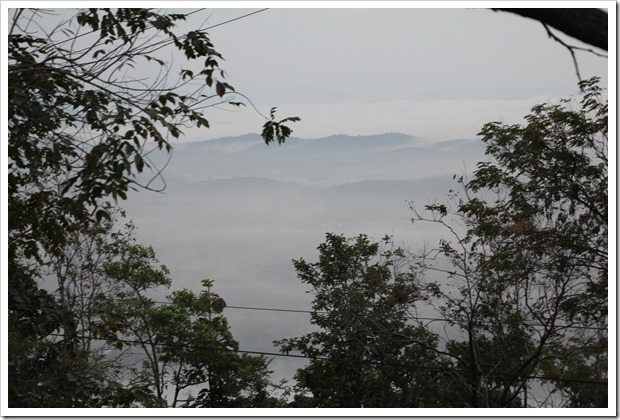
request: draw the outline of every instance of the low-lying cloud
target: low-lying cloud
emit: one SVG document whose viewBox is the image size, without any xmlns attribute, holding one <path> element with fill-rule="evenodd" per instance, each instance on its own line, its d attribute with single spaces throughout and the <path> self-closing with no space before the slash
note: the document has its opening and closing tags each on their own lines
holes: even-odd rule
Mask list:
<svg viewBox="0 0 620 420">
<path fill-rule="evenodd" d="M 317 246 L 324 240 L 326 231 L 352 236 L 364 233 L 379 241 L 385 234 L 393 234 L 396 244 L 416 250 L 436 236 L 431 226 L 412 225 L 409 200 L 420 206 L 445 198 L 445 193 L 456 185 L 452 177 L 483 158 L 483 146 L 475 140 L 458 140 L 436 143 L 427 143 L 406 135 L 393 133 L 374 136 L 336 136 L 311 140 L 294 139 L 282 146 L 265 146 L 257 134 L 177 146 L 172 159 L 164 173 L 168 186 L 164 193 L 141 192 L 132 194 L 124 206 L 137 226 L 139 241 L 154 246 L 160 260 L 171 269 L 174 289 L 187 288 L 199 291 L 201 279 L 208 277 L 215 280 L 215 290 L 232 306 L 237 306 L 310 310 L 312 297 L 296 276 L 291 261 L 300 257 L 313 262 L 318 256 Z M 225 311 L 234 334 L 243 350 L 275 352 L 272 340 L 301 335 L 311 330 L 308 314 L 273 312 L 230 308 Z M 303 360 L 276 360 L 272 365 L 276 378 L 290 378 Z"/>
</svg>

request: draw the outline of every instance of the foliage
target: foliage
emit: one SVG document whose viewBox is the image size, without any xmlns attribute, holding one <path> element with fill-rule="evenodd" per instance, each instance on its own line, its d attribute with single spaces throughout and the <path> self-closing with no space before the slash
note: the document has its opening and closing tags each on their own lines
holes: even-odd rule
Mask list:
<svg viewBox="0 0 620 420">
<path fill-rule="evenodd" d="M 181 137 L 185 128 L 210 126 L 204 110 L 219 103 L 240 104 L 231 100 L 235 92 L 220 67 L 222 56 L 215 48 L 205 30 L 195 29 L 181 34 L 176 24 L 185 20 L 189 14 L 164 13 L 142 8 L 92 8 L 82 10 L 64 9 L 60 12 L 37 9 L 12 9 L 8 24 L 8 211 L 9 327 L 11 331 L 9 347 L 9 374 L 13 390 L 10 403 L 16 406 L 82 404 L 65 398 L 61 394 L 79 396 L 82 389 L 84 373 L 62 368 L 58 357 L 40 356 L 52 351 L 61 355 L 69 354 L 47 339 L 52 334 L 74 334 L 79 315 L 51 293 L 43 280 L 50 262 L 62 265 L 65 253 L 82 229 L 97 229 L 96 225 L 112 218 L 106 200 L 126 199 L 130 188 L 150 188 L 150 182 L 141 185 L 135 176 L 150 168 L 158 173 L 148 157 L 155 150 L 171 150 L 170 140 Z M 54 383 L 49 392 L 50 398 L 44 398 L 30 379 L 32 372 L 48 372 Z M 273 114 L 268 124 L 282 142 L 292 131 L 283 123 L 299 119 L 291 118 L 276 122 Z M 178 55 L 174 63 L 166 60 L 173 50 Z M 66 344 L 75 347 L 71 337 L 66 337 Z M 68 362 L 76 370 L 81 364 Z"/>
<path fill-rule="evenodd" d="M 449 202 L 430 204 L 413 219 L 438 225 L 447 232 L 435 249 L 425 250 L 413 256 L 409 272 L 403 273 L 406 253 L 399 249 L 386 251 L 363 235 L 350 240 L 330 233 L 319 247 L 319 261 L 312 264 L 300 259 L 293 262 L 301 281 L 311 286 L 314 297 L 311 321 L 318 330 L 306 335 L 277 342 L 283 352 L 299 352 L 312 361 L 296 372 L 297 389 L 293 407 L 417 406 L 442 407 L 536 407 L 540 406 L 599 407 L 607 406 L 607 197 L 607 107 L 596 79 L 580 83 L 584 93 L 578 104 L 571 100 L 535 106 L 523 126 L 495 122 L 484 125 L 480 134 L 487 147 L 488 160 L 480 163 L 470 182 L 459 178 L 463 192 L 449 191 Z"/>
<path fill-rule="evenodd" d="M 292 134 L 292 130 L 283 123 L 290 122 L 296 122 L 300 121 L 300 117 L 288 117 L 278 121 L 275 120 L 276 107 L 273 107 L 270 111 L 270 118 L 263 126 L 262 136 L 266 144 L 269 144 L 275 140 L 280 144 L 284 143 L 287 138 Z"/>
<path fill-rule="evenodd" d="M 14 353 L 27 358 L 19 363 L 10 395 L 12 403 L 25 402 L 30 406 L 51 407 L 129 407 L 133 406 L 247 407 L 283 405 L 279 398 L 272 396 L 274 388 L 269 379 L 268 359 L 238 353 L 239 348 L 222 313 L 226 305 L 223 299 L 210 291 L 214 281 L 206 279 L 201 282 L 206 289 L 197 295 L 189 290 L 173 291 L 166 304 L 157 302 L 151 297 L 158 288 L 169 288 L 171 283 L 168 269 L 159 263 L 152 248 L 136 243 L 133 224 L 126 223 L 117 229 L 117 217 L 122 217 L 124 213 L 108 210 L 115 216 L 112 220 L 74 231 L 61 257 L 51 258 L 49 276 L 59 284 L 51 299 L 66 316 L 50 331 L 35 340 L 27 341 L 11 335 L 13 346 L 24 346 Z"/>
<path fill-rule="evenodd" d="M 280 404 L 278 398 L 272 397 L 269 377 L 268 362 L 265 358 L 238 354 L 239 348 L 230 331 L 227 319 L 221 314 L 226 305 L 223 299 L 211 291 L 213 281 L 206 279 L 202 282 L 207 289 L 198 294 L 186 289 L 173 292 L 168 298 L 169 302 L 165 304 L 158 304 L 141 293 L 128 293 L 123 302 L 118 302 L 114 311 L 118 316 L 123 312 L 125 321 L 122 342 L 135 349 L 143 360 L 141 368 L 133 369 L 133 379 L 153 391 L 152 406 L 189 407 L 241 407 L 274 406 Z M 135 284 L 141 283 L 139 278 Z"/>
<path fill-rule="evenodd" d="M 209 280 L 202 280 L 207 289 L 198 295 L 188 290 L 174 292 L 170 297 L 171 304 L 154 310 L 153 318 L 157 340 L 162 347 L 161 362 L 175 365 L 172 382 L 175 388 L 175 399 L 180 391 L 191 386 L 202 387 L 194 397 L 190 396 L 183 406 L 196 407 L 251 407 L 262 406 L 271 400 L 268 396 L 268 363 L 265 358 L 238 354 L 239 346 L 232 336 L 226 318 L 221 314 L 226 304 L 218 295 L 210 291 L 213 282 Z"/>
<path fill-rule="evenodd" d="M 438 224 L 450 231 L 451 238 L 442 239 L 438 248 L 420 255 L 419 268 L 447 275 L 445 279 L 426 281 L 431 305 L 460 331 L 466 340 L 445 339 L 444 348 L 457 366 L 470 395 L 471 406 L 521 406 L 547 403 L 574 406 L 601 406 L 599 395 L 606 394 L 607 368 L 607 175 L 607 104 L 602 102 L 597 79 L 580 83 L 585 93 L 576 110 L 573 101 L 564 100 L 558 105 L 537 105 L 526 118 L 527 125 L 507 125 L 497 122 L 486 124 L 480 134 L 486 144 L 489 161 L 480 163 L 471 181 L 464 183 L 464 199 L 451 190 L 450 195 L 455 211 L 442 204 L 426 206 L 427 216 L 417 213 L 417 219 Z M 537 401 L 532 388 L 550 387 L 547 397 Z M 451 218 L 466 226 L 463 232 Z"/>
<path fill-rule="evenodd" d="M 165 266 L 157 267 L 153 249 L 134 244 L 133 224 L 127 223 L 122 230 L 116 230 L 112 220 L 98 224 L 70 227 L 68 241 L 61 254 L 48 256 L 47 269 L 44 275 L 46 286 L 54 292 L 43 292 L 54 306 L 41 310 L 41 316 L 62 314 L 51 327 L 33 337 L 25 330 L 13 330 L 9 340 L 12 372 L 10 406 L 72 407 L 129 406 L 138 404 L 151 393 L 144 386 L 127 386 L 124 382 L 123 368 L 120 357 L 110 357 L 123 345 L 118 336 L 124 317 L 109 311 L 124 295 L 123 284 L 109 275 L 114 273 L 109 267 L 126 267 L 130 277 L 132 269 L 151 279 L 149 287 L 170 284 Z M 115 218 L 123 213 L 108 209 Z"/>
<path fill-rule="evenodd" d="M 102 198 L 125 199 L 130 186 L 137 183 L 133 176 L 149 167 L 149 143 L 158 149 L 172 149 L 168 138 L 178 138 L 187 126 L 210 127 L 203 110 L 213 100 L 235 90 L 224 81 L 225 73 L 219 67 L 222 56 L 214 48 L 205 30 L 195 30 L 182 34 L 175 34 L 175 24 L 186 19 L 185 14 L 161 14 L 149 9 L 91 9 L 80 11 L 48 33 L 41 31 L 41 38 L 31 34 L 30 28 L 51 13 L 39 10 L 18 9 L 14 12 L 9 39 L 9 191 L 11 199 L 11 228 L 21 233 L 31 227 L 33 232 L 22 244 L 26 257 L 35 256 L 40 242 L 62 244 L 64 220 L 70 216 L 84 216 L 85 211 L 94 211 L 98 219 L 109 216 L 104 208 L 98 208 Z M 169 48 L 177 50 L 185 60 L 178 69 L 180 80 L 171 83 L 163 75 L 175 68 L 158 57 Z M 300 120 L 294 116 L 275 123 L 274 108 L 267 124 L 281 143 L 292 132 L 283 122 Z M 48 212 L 59 207 L 43 230 L 38 225 L 44 220 L 34 219 L 30 213 Z M 160 68 L 161 74 L 145 81 L 136 67 Z M 45 186 L 51 178 L 59 180 L 57 197 Z M 21 208 L 35 209 L 41 212 L 21 212 Z M 207 92 L 212 86 L 215 94 Z M 273 138 L 265 137 L 267 144 Z"/>
<path fill-rule="evenodd" d="M 515 239 L 511 242 L 513 254 L 518 257 L 517 248 L 526 244 L 529 249 L 547 255 L 557 248 L 547 274 L 563 275 L 569 270 L 575 270 L 583 282 L 578 290 L 570 290 L 570 297 L 562 308 L 569 318 L 605 319 L 607 310 L 607 265 L 608 251 L 607 242 L 608 204 L 607 183 L 608 171 L 607 104 L 601 102 L 601 90 L 597 85 L 598 78 L 580 83 L 585 92 L 580 110 L 572 110 L 567 99 L 561 105 L 540 105 L 533 108 L 533 114 L 526 117 L 527 127 L 505 126 L 494 123 L 485 125 L 481 133 L 487 145 L 487 154 L 495 158 L 499 166 L 489 163 L 481 164 L 474 179 L 468 185 L 473 192 L 485 188 L 501 188 L 509 194 L 503 201 L 487 208 L 478 200 L 472 200 L 460 209 L 468 216 L 475 217 L 484 213 L 484 218 L 479 217 L 480 225 L 474 232 L 484 240 L 488 235 L 490 224 L 528 220 L 532 225 L 518 232 L 510 232 Z M 505 259 L 509 252 L 502 256 L 508 265 L 514 263 Z"/>
<path fill-rule="evenodd" d="M 302 337 L 280 340 L 277 344 L 285 354 L 295 350 L 312 359 L 308 366 L 297 371 L 298 393 L 294 404 L 315 407 L 360 407 L 423 406 L 432 398 L 433 376 L 433 364 L 435 337 L 425 327 L 408 322 L 417 302 L 421 297 L 412 274 L 400 271 L 405 260 L 402 249 L 394 249 L 388 236 L 381 243 L 391 248 L 383 251 L 380 243 L 373 243 L 364 235 L 348 240 L 342 236 L 327 233 L 325 242 L 319 246 L 319 262 L 308 263 L 302 259 L 293 261 L 300 280 L 312 287 L 314 296 L 311 322 L 319 329 Z"/>
</svg>

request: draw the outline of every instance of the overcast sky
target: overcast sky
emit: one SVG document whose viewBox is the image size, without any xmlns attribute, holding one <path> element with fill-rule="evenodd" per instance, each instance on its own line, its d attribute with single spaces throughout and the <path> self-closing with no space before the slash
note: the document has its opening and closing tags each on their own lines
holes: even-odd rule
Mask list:
<svg viewBox="0 0 620 420">
<path fill-rule="evenodd" d="M 541 23 L 512 14 L 485 9 L 415 8 L 416 2 L 402 2 L 399 8 L 360 8 L 361 2 L 339 3 L 355 7 L 346 9 L 306 8 L 290 9 L 296 3 L 285 3 L 289 8 L 273 8 L 212 28 L 209 32 L 216 47 L 225 57 L 223 67 L 229 75 L 229 82 L 240 92 L 247 95 L 266 115 L 271 106 L 278 106 L 280 116 L 299 115 L 303 120 L 294 126 L 295 134 L 307 139 L 338 133 L 367 134 L 396 131 L 431 139 L 472 137 L 485 122 L 499 119 L 516 123 L 534 104 L 577 93 L 577 78 L 570 54 L 563 46 L 549 39 Z M 237 112 L 211 110 L 212 130 L 188 133 L 187 141 L 258 131 L 264 120 L 248 107 Z M 217 9 L 197 14 L 187 24 L 213 26 L 261 9 Z M 580 51 L 578 58 L 582 77 L 600 76 L 607 81 L 607 59 Z M 578 41 L 564 37 L 568 43 L 583 46 Z"/>
</svg>

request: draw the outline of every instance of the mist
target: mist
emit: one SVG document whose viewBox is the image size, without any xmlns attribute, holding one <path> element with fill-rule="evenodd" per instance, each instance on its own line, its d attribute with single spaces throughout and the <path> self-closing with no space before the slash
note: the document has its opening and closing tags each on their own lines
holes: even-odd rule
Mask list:
<svg viewBox="0 0 620 420">
<path fill-rule="evenodd" d="M 313 297 L 297 277 L 291 261 L 302 257 L 310 263 L 318 258 L 317 246 L 324 241 L 327 232 L 353 237 L 363 233 L 378 241 L 386 235 L 392 235 L 396 245 L 414 251 L 436 244 L 440 234 L 433 226 L 412 223 L 411 201 L 420 210 L 426 204 L 445 200 L 449 189 L 458 187 L 454 178 L 471 172 L 484 157 L 481 141 L 461 139 L 432 143 L 404 134 L 388 133 L 370 136 L 336 135 L 318 139 L 291 138 L 283 145 L 265 145 L 257 134 L 175 145 L 170 162 L 164 154 L 151 156 L 153 168 L 165 168 L 161 178 L 155 178 L 151 184 L 154 189 L 166 186 L 163 192 L 141 191 L 133 193 L 123 206 L 138 228 L 137 235 L 140 242 L 154 247 L 160 261 L 170 269 L 173 282 L 171 290 L 186 288 L 199 292 L 203 277 L 215 280 L 214 290 L 230 305 L 225 312 L 241 350 L 278 353 L 272 344 L 273 340 L 303 335 L 312 330 L 308 313 L 242 309 L 237 307 L 310 311 Z M 304 359 L 273 357 L 274 379 L 291 378 L 297 368 L 305 363 Z M 157 299 L 164 299 L 168 291 L 161 291 Z"/>
</svg>

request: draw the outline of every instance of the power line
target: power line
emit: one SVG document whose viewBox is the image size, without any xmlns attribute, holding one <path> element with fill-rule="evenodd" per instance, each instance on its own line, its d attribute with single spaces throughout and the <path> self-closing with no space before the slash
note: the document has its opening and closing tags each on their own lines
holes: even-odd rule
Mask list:
<svg viewBox="0 0 620 420">
<path fill-rule="evenodd" d="M 264 8 L 238 17 L 219 23 L 206 28 L 203 30 L 208 30 L 213 28 L 218 27 L 231 22 L 239 20 L 244 18 L 264 11 L 269 10 L 269 8 Z"/>
<path fill-rule="evenodd" d="M 206 350 L 227 352 L 268 356 L 291 358 L 296 358 L 312 360 L 320 360 L 334 362 L 350 361 L 350 359 L 338 359 L 322 356 L 312 356 L 284 353 L 278 353 L 261 351 L 234 349 L 223 347 L 204 347 L 199 350 L 193 350 L 193 353 L 206 354 Z M 577 383 L 597 385 L 608 385 L 608 382 L 582 379 L 549 377 L 537 375 L 518 376 L 522 379 L 534 379 L 560 382 Z M 402 367 L 414 367 L 421 370 L 436 371 L 443 372 L 446 370 L 439 367 L 424 366 L 402 363 Z M 499 372 L 477 372 L 482 376 L 514 378 L 514 374 Z M 143 342 L 136 340 L 118 340 L 128 345 L 142 344 Z M 123 354 L 134 355 L 141 355 L 144 353 L 126 352 Z M 64 334 L 50 334 L 51 336 L 64 337 Z"/>
<path fill-rule="evenodd" d="M 311 314 L 315 313 L 320 314 L 328 314 L 328 311 L 316 311 L 295 309 L 279 308 L 244 306 L 226 305 L 223 310 L 230 309 L 266 311 L 279 312 L 300 313 Z M 558 328 L 579 329 L 589 330 L 606 331 L 608 328 L 579 325 L 569 326 L 571 325 L 554 325 Z M 418 320 L 440 322 L 446 322 L 456 324 L 458 323 L 454 320 L 445 318 L 433 317 L 420 317 L 418 316 L 414 318 Z M 544 327 L 546 326 L 541 324 L 519 323 L 505 323 L 508 325 L 520 325 L 532 327 Z M 162 304 L 172 304 L 169 302 L 156 301 L 153 303 Z"/>
<path fill-rule="evenodd" d="M 233 309 L 249 310 L 266 311 L 280 312 L 303 313 L 307 314 L 316 313 L 326 313 L 328 312 L 321 311 L 299 310 L 295 309 L 273 308 L 258 307 L 240 306 L 227 305 L 224 309 L 228 308 Z"/>
</svg>

